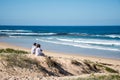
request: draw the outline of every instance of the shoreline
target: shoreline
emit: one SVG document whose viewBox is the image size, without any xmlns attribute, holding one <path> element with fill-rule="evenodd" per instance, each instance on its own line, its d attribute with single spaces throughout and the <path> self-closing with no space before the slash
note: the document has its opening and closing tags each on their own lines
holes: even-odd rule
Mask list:
<svg viewBox="0 0 120 80">
<path fill-rule="evenodd" d="M 61 53 L 59 54 L 63 53 L 79 55 L 83 56 L 81 55 L 86 56 L 96 57 L 100 58 L 98 57 L 112 59 L 116 59 L 120 60 L 120 56 L 119 52 L 115 51 L 105 50 L 100 50 L 95 48 L 91 48 L 90 50 L 90 48 L 86 48 L 78 47 L 71 46 L 59 44 L 54 43 L 56 44 L 50 42 L 46 42 L 37 40 L 35 40 L 40 38 L 34 37 L 36 38 L 30 37 L 22 37 L 22 40 L 19 36 L 18 38 L 16 37 L 8 37 L 4 38 L 1 38 L 0 42 L 3 42 L 19 46 L 27 48 L 31 48 L 32 44 L 33 43 L 35 42 L 40 44 L 42 45 L 42 49 L 49 52 L 56 53 Z"/>
<path fill-rule="evenodd" d="M 89 60 L 95 62 L 107 63 L 108 64 L 120 65 L 120 60 L 118 59 L 102 58 L 103 57 L 89 56 L 81 55 L 77 54 L 79 55 L 75 54 L 61 53 L 57 52 L 59 53 L 55 52 L 47 51 L 44 51 L 45 54 L 50 56 L 57 57 L 71 58 L 76 59 L 85 60 Z M 26 48 L 24 47 L 18 46 L 8 43 L 4 42 L 0 42 L 0 48 L 10 48 L 24 50 L 30 52 L 30 48 Z"/>
</svg>

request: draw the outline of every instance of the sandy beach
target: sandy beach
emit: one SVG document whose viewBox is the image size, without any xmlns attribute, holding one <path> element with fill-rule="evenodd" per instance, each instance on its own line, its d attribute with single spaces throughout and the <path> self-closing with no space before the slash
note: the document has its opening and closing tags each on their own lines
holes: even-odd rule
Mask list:
<svg viewBox="0 0 120 80">
<path fill-rule="evenodd" d="M 74 54 L 73 56 L 73 54 L 63 53 L 57 53 L 48 51 L 44 51 L 45 54 L 50 56 L 59 57 L 71 58 L 75 59 L 74 58 L 76 59 L 77 58 L 81 60 L 88 59 L 86 60 L 90 60 L 94 62 L 98 62 L 111 64 L 118 65 L 120 65 L 120 60 L 116 59 L 111 59 L 98 57 L 88 56 L 78 55 Z M 1 42 L 0 43 L 0 48 L 11 48 L 20 50 L 24 50 L 30 52 L 30 48 L 28 48 L 17 46 L 12 44 Z"/>
<path fill-rule="evenodd" d="M 95 63 L 99 63 L 107 66 L 119 72 L 118 73 L 120 72 L 120 60 L 116 59 L 111 59 L 96 57 L 86 56 L 80 55 L 76 55 L 65 53 L 57 53 L 48 51 L 44 51 L 44 52 L 47 56 L 51 56 L 51 58 L 55 60 L 61 64 L 62 64 L 62 68 L 60 67 L 58 68 L 57 66 L 58 71 L 60 68 L 60 70 L 62 69 L 63 71 L 66 70 L 65 72 L 67 73 L 66 71 L 68 71 L 71 73 L 69 74 L 70 73 L 67 74 L 68 76 L 63 75 L 58 73 L 57 71 L 57 74 L 61 77 L 55 77 L 51 76 L 47 77 L 41 77 L 45 75 L 42 73 L 40 73 L 30 70 L 18 68 L 16 67 L 14 67 L 14 70 L 17 72 L 12 71 L 12 69 L 9 70 L 12 72 L 8 73 L 6 71 L 5 72 L 3 67 L 2 69 L 3 64 L 0 68 L 1 72 L 0 71 L 0 76 L 2 79 L 2 80 L 6 79 L 10 80 L 8 79 L 16 79 L 29 80 L 33 79 L 34 80 L 59 80 L 70 79 L 74 78 L 75 79 L 81 77 L 86 78 L 84 77 L 88 77 L 92 75 L 92 73 L 87 74 L 83 72 L 80 71 L 82 71 L 82 67 L 86 68 L 87 69 L 88 69 L 86 65 L 82 63 L 86 60 L 87 60 L 91 61 Z M 32 59 L 35 59 L 41 62 L 42 66 L 43 66 L 47 69 L 50 70 L 51 68 L 49 67 L 45 64 L 46 58 L 39 56 L 37 56 L 30 54 L 30 49 L 28 48 L 17 46 L 15 45 L 2 42 L 0 42 L 0 49 L 13 48 L 11 49 L 19 50 L 23 50 L 28 52 L 27 56 Z M 71 65 L 71 61 L 73 61 L 74 60 L 81 61 L 82 65 L 81 67 L 75 66 L 76 65 Z M 95 71 L 94 75 L 108 75 L 112 73 L 109 73 L 103 70 L 99 71 L 101 72 L 97 72 Z M 39 74 L 40 76 L 36 78 L 36 76 Z M 73 76 L 70 76 L 72 72 Z M 51 70 L 53 70 L 54 73 L 54 68 Z M 10 73 L 13 72 L 12 74 Z"/>
</svg>

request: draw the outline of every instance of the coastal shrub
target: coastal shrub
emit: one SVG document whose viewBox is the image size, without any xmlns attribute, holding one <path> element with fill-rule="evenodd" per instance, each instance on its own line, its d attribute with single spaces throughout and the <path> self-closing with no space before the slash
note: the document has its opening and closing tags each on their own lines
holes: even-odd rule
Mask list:
<svg viewBox="0 0 120 80">
<path fill-rule="evenodd" d="M 27 57 L 25 55 L 17 54 L 5 54 L 7 55 L 2 55 L 3 61 L 4 59 L 7 63 L 7 67 L 15 66 L 23 68 L 27 68 L 30 67 L 31 64 L 35 64 L 38 65 L 37 61 Z"/>
<path fill-rule="evenodd" d="M 119 72 L 115 70 L 104 65 L 100 63 L 99 64 L 95 64 L 98 66 L 104 69 L 108 72 L 113 73 L 117 73 Z"/>
<path fill-rule="evenodd" d="M 6 48 L 5 51 L 7 53 L 14 53 L 16 50 L 10 48 Z"/>
<path fill-rule="evenodd" d="M 99 63 L 95 63 L 88 60 L 85 60 L 83 61 L 86 66 L 88 67 L 90 73 L 91 71 L 94 72 L 99 72 L 101 69 L 99 65 L 98 67 Z"/>
<path fill-rule="evenodd" d="M 79 66 L 82 64 L 76 60 L 71 60 L 71 64 L 73 64 Z"/>
<path fill-rule="evenodd" d="M 105 66 L 105 70 L 111 73 L 117 73 L 119 72 L 111 68 Z"/>
<path fill-rule="evenodd" d="M 63 79 L 66 80 L 120 80 L 120 75 L 108 75 L 96 76 L 95 75 L 93 76 L 84 78 L 80 78 L 74 79 L 75 78 L 71 79 Z"/>
<path fill-rule="evenodd" d="M 23 54 L 27 54 L 28 52 L 21 50 L 17 50 L 9 48 L 5 48 L 7 49 L 0 49 L 0 53 L 10 53 Z"/>
<path fill-rule="evenodd" d="M 4 53 L 5 50 L 4 49 L 0 49 L 0 53 Z"/>
<path fill-rule="evenodd" d="M 11 54 L 6 54 L 8 53 L 4 54 L 1 54 L 0 57 L 3 62 L 4 60 L 6 64 L 2 64 L 4 65 L 7 70 L 8 68 L 8 72 L 10 67 L 11 68 L 14 70 L 13 68 L 16 67 L 28 69 L 31 71 L 38 72 L 42 73 L 44 76 L 55 76 L 55 74 L 53 72 L 49 71 L 44 67 L 41 65 L 40 61 L 39 61 L 35 59 L 30 58 L 25 55 L 21 54 L 13 54 L 15 53 Z"/>
</svg>

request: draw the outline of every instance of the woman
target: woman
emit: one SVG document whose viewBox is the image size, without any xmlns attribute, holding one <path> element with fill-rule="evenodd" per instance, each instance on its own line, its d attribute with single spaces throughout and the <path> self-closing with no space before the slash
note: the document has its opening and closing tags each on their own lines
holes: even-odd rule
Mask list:
<svg viewBox="0 0 120 80">
<path fill-rule="evenodd" d="M 34 43 L 31 49 L 31 54 L 35 54 L 36 47 L 37 43 Z"/>
<path fill-rule="evenodd" d="M 39 44 L 38 43 L 35 51 L 35 55 L 38 56 L 44 56 L 44 54 L 42 52 L 41 45 Z"/>
</svg>

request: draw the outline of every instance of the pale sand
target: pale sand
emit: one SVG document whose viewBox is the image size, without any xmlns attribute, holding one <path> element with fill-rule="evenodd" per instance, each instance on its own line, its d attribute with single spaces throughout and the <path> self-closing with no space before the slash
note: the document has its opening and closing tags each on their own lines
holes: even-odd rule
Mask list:
<svg viewBox="0 0 120 80">
<path fill-rule="evenodd" d="M 110 64 L 116 65 L 120 65 L 120 58 L 119 60 L 117 59 L 111 59 L 107 58 L 95 57 L 89 56 L 77 55 L 73 54 L 75 55 L 71 54 L 65 53 L 57 53 L 48 51 L 44 51 L 45 54 L 50 56 L 57 57 L 71 58 L 74 59 L 87 60 L 93 61 L 94 62 L 98 62 Z M 2 42 L 0 42 L 0 48 L 11 48 L 15 49 L 24 50 L 30 52 L 30 48 L 28 48 L 17 46 L 15 45 Z"/>
<path fill-rule="evenodd" d="M 77 70 L 81 69 L 76 66 L 70 65 L 70 60 L 76 59 L 77 60 L 89 60 L 95 62 L 105 63 L 108 64 L 112 64 L 112 66 L 108 66 L 119 71 L 120 73 L 120 60 L 114 59 L 110 59 L 97 57 L 85 56 L 81 55 L 83 56 L 79 55 L 74 55 L 66 53 L 57 53 L 48 51 L 44 51 L 45 54 L 49 56 L 53 56 L 55 60 L 61 61 L 59 62 L 62 63 L 65 68 L 66 65 L 66 69 L 68 72 L 68 70 L 78 76 L 73 76 L 69 77 L 71 76 L 61 77 L 42 77 L 42 78 L 41 80 L 61 80 L 70 79 L 72 80 L 74 77 L 74 79 L 80 77 L 87 77 L 91 75 L 92 74 L 82 74 L 80 75 L 76 74 L 74 70 L 75 70 L 79 71 Z M 8 79 L 8 78 L 13 80 L 15 79 L 25 80 L 27 79 L 26 78 L 25 74 L 27 73 L 30 78 L 31 79 L 29 79 L 26 80 L 29 80 L 33 79 L 34 80 L 38 80 L 40 79 L 36 79 L 36 78 L 35 76 L 38 74 L 36 73 L 37 74 L 33 73 L 29 73 L 29 71 L 21 74 L 23 74 L 24 75 L 22 75 L 17 74 L 19 75 L 17 79 L 15 76 L 10 77 L 12 76 L 9 77 L 6 73 L 6 76 L 8 76 L 6 79 L 5 76 L 2 71 L 0 74 L 0 77 L 5 78 L 3 79 L 1 80 L 7 79 Z M 28 48 L 26 48 L 18 46 L 11 44 L 0 42 L 0 46 L 1 50 L 3 48 L 11 48 L 15 49 L 24 50 L 30 52 L 30 49 Z M 34 56 L 30 54 L 28 56 L 32 58 L 35 58 L 41 61 L 44 61 L 45 58 L 40 56 L 41 57 Z M 97 73 L 94 75 L 106 75 L 109 73 Z M 17 69 L 18 72 L 22 70 L 20 69 L 21 70 Z M 35 79 L 32 78 L 31 77 L 34 76 L 35 78 Z M 47 65 L 42 64 L 43 65 L 44 65 L 45 68 L 46 66 Z M 21 75 L 23 77 L 23 79 L 21 79 Z"/>
</svg>

